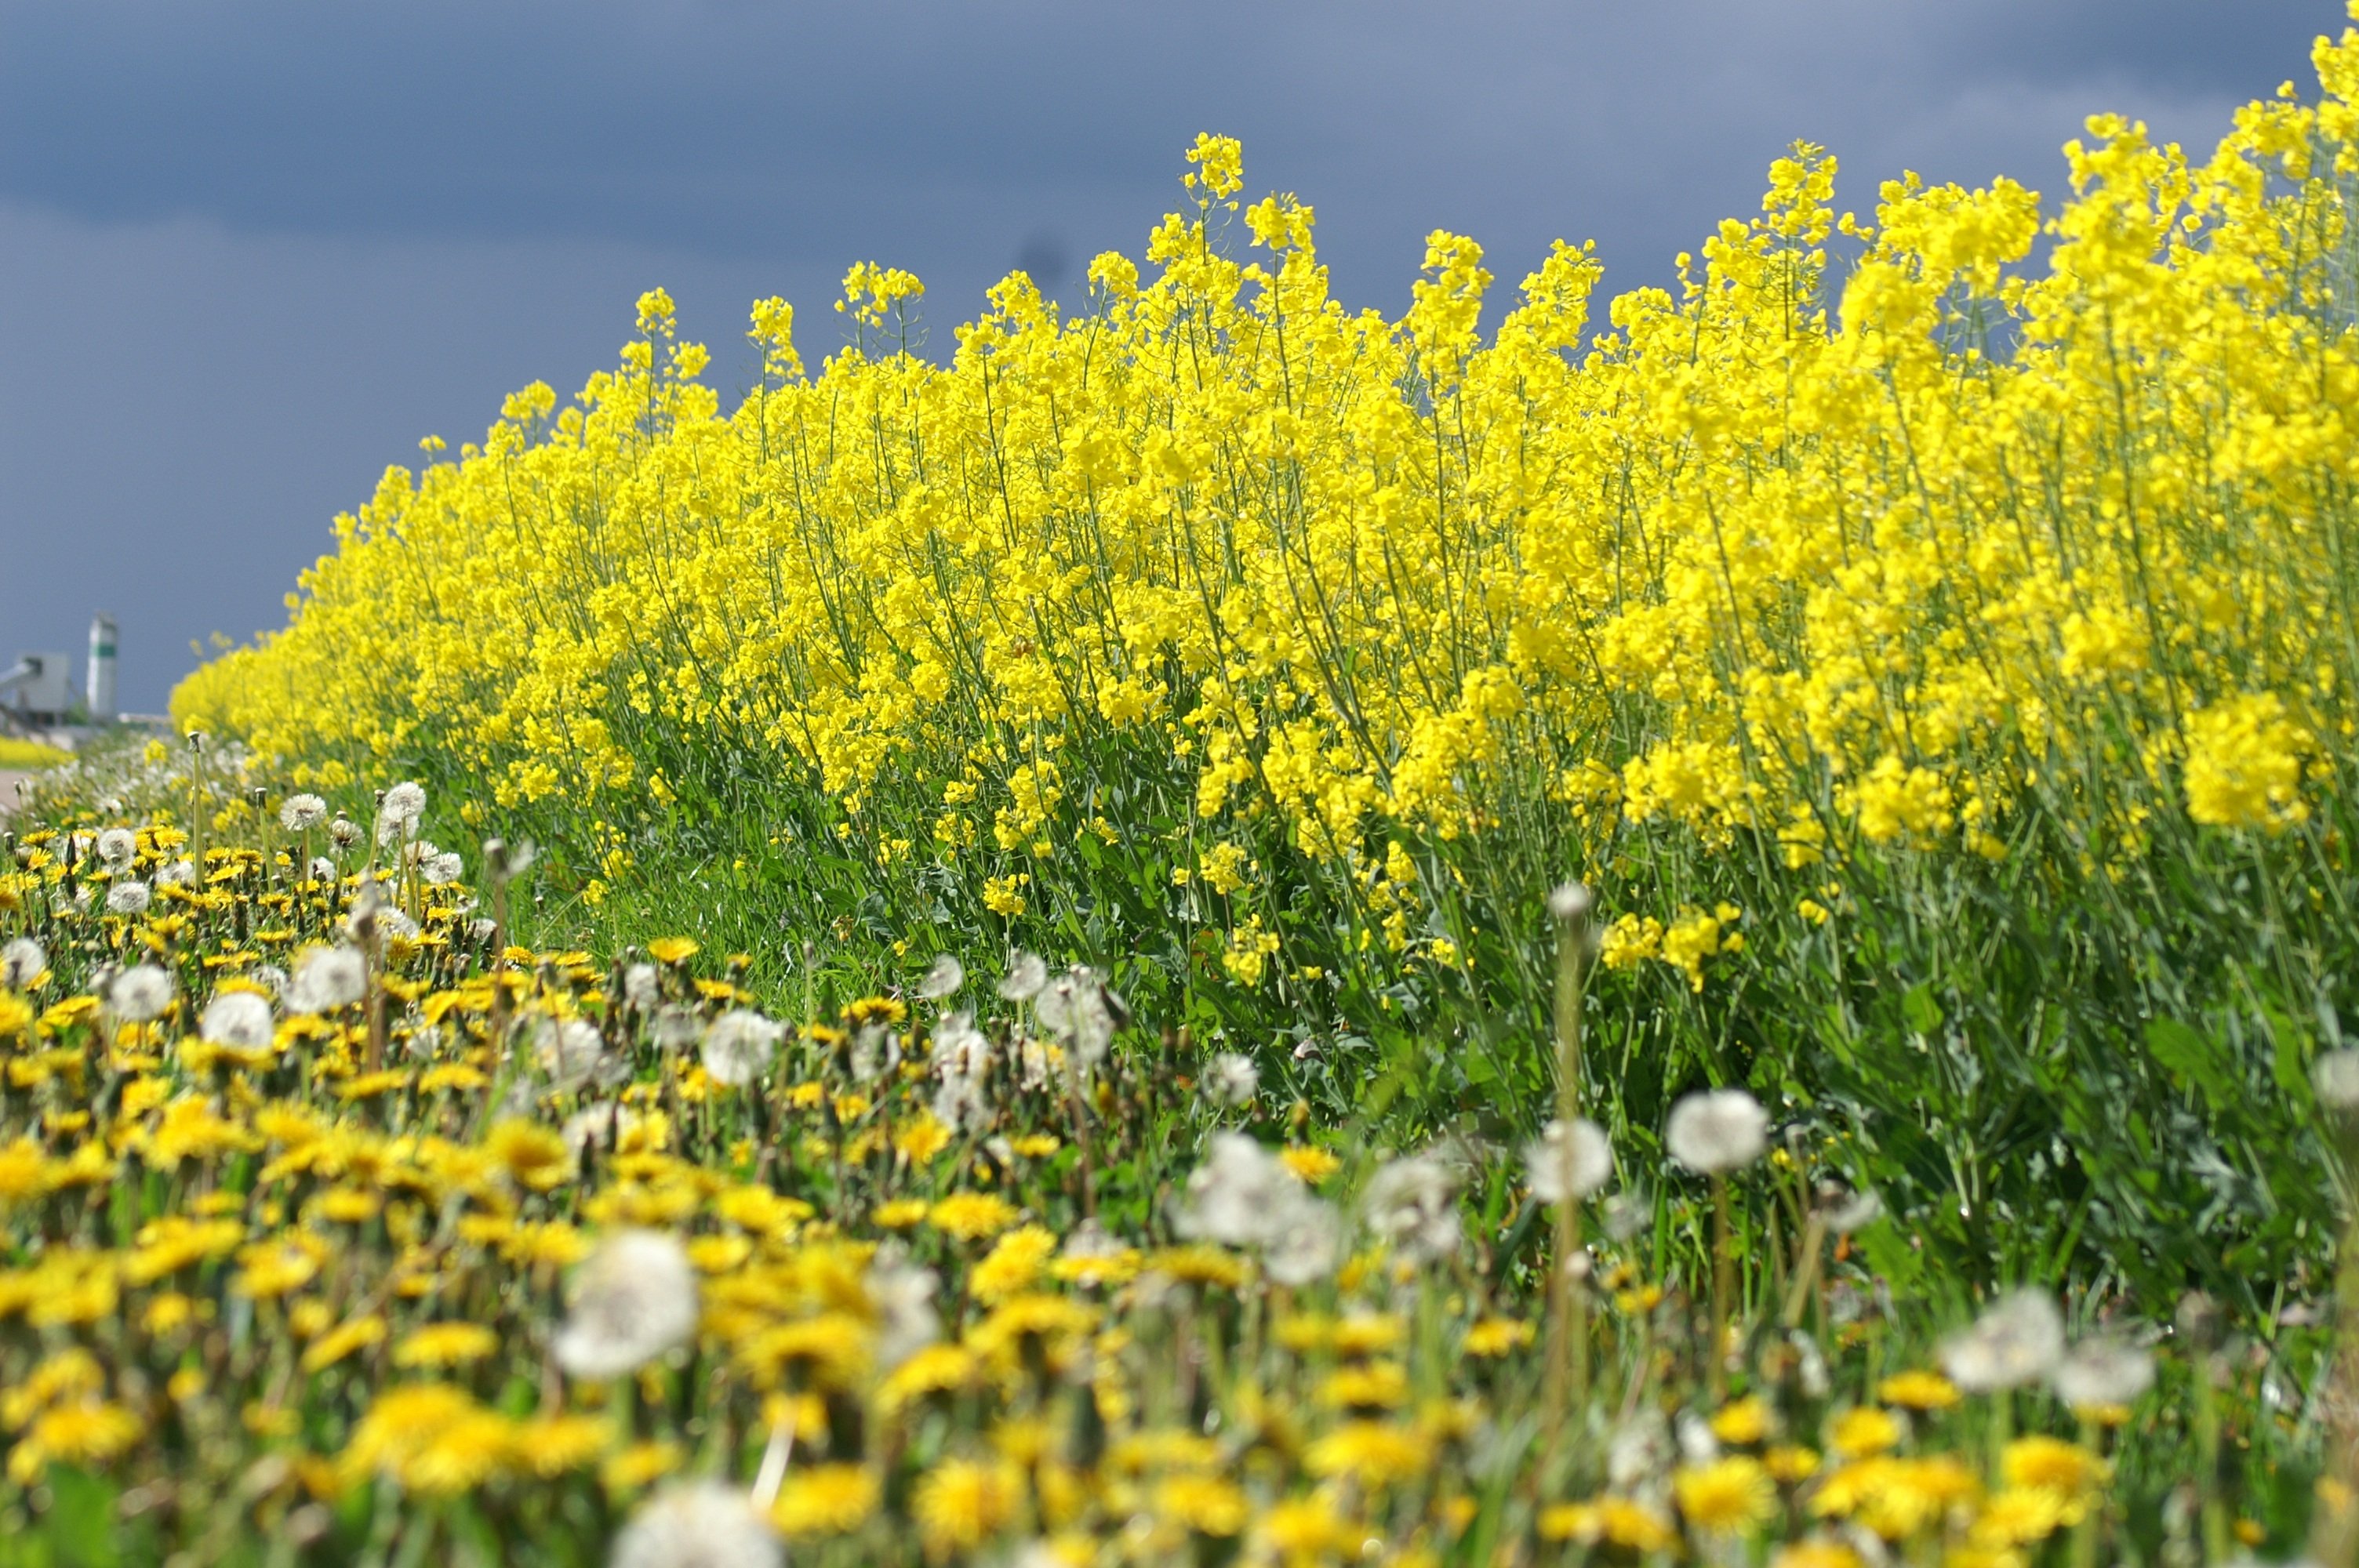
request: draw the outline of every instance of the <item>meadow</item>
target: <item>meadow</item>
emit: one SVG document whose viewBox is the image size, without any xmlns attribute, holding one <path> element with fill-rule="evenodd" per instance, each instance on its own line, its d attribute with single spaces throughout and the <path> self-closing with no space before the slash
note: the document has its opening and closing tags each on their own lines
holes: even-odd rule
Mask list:
<svg viewBox="0 0 2359 1568">
<path fill-rule="evenodd" d="M 2102 115 L 2066 150 L 2066 192 L 1887 184 L 1867 216 L 1837 210 L 1833 157 L 1799 145 L 1664 289 L 1621 294 L 1593 320 L 1595 256 L 1561 243 L 1505 298 L 1473 240 L 1438 232 L 1399 319 L 1331 298 L 1305 202 L 1247 199 L 1242 148 L 1209 135 L 1187 151 L 1184 205 L 1067 312 L 1016 274 L 930 358 L 913 276 L 855 267 L 816 371 L 783 300 L 752 310 L 758 380 L 727 410 L 660 289 L 640 299 L 636 340 L 571 402 L 527 386 L 481 440 L 389 472 L 302 583 L 285 629 L 221 654 L 175 694 L 187 745 L 102 754 L 48 776 L 0 892 L 7 1065 L 0 1558 L 498 1563 L 526 1541 L 550 1562 L 1372 1562 L 2180 1563 L 2359 1552 L 2344 1252 L 2359 1099 L 2352 897 L 2359 30 L 2314 50 L 2318 87 L 2248 105 L 2205 158 Z"/>
</svg>

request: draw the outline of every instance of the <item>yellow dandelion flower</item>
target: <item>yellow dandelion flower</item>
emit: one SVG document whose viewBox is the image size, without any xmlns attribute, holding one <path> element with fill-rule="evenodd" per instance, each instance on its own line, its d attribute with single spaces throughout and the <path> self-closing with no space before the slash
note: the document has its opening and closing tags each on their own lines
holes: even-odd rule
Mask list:
<svg viewBox="0 0 2359 1568">
<path fill-rule="evenodd" d="M 1619 1547 L 1639 1553 L 1670 1551 L 1680 1545 L 1680 1536 L 1672 1522 L 1649 1506 L 1637 1500 L 1614 1497 L 1602 1497 L 1588 1502 L 1553 1505 L 1542 1509 L 1538 1519 L 1538 1533 L 1546 1540 Z"/>
<path fill-rule="evenodd" d="M 1839 1454 L 1850 1459 L 1882 1454 L 1897 1446 L 1904 1434 L 1900 1421 L 1886 1410 L 1871 1406 L 1847 1410 L 1832 1421 L 1828 1430 L 1828 1445 Z"/>
<path fill-rule="evenodd" d="M 2008 1443 L 2001 1456 L 2001 1472 L 2009 1487 L 2044 1490 L 2069 1500 L 2080 1499 L 2100 1487 L 2106 1478 L 2106 1465 L 2098 1455 L 2077 1444 L 2045 1435 L 2031 1435 Z"/>
<path fill-rule="evenodd" d="M 1960 1403 L 1962 1397 L 1959 1390 L 1947 1378 L 1937 1372 L 1922 1369 L 1911 1369 L 1883 1379 L 1877 1386 L 1877 1396 L 1884 1403 L 1920 1411 L 1936 1411 L 1950 1409 Z"/>
<path fill-rule="evenodd" d="M 1244 1493 L 1227 1479 L 1208 1476 L 1173 1476 L 1158 1483 L 1154 1491 L 1154 1510 L 1165 1519 L 1201 1535 L 1223 1538 L 1235 1536 L 1243 1530 L 1249 1517 L 1249 1506 Z"/>
<path fill-rule="evenodd" d="M 1305 1455 L 1305 1465 L 1311 1474 L 1327 1477 L 1348 1477 L 1371 1490 L 1407 1481 L 1423 1472 L 1432 1458 L 1431 1444 L 1416 1432 L 1375 1422 L 1352 1421 L 1313 1442 Z"/>
<path fill-rule="evenodd" d="M 1494 1317 L 1481 1320 L 1469 1328 L 1462 1345 L 1468 1355 L 1489 1358 L 1500 1357 L 1535 1342 L 1537 1326 L 1527 1321 Z"/>
<path fill-rule="evenodd" d="M 1772 1422 L 1768 1402 L 1757 1396 L 1751 1396 L 1729 1403 L 1714 1413 L 1710 1422 L 1710 1430 L 1720 1442 L 1737 1446 L 1748 1446 L 1761 1443 L 1770 1433 Z"/>
<path fill-rule="evenodd" d="M 396 1346 L 392 1357 L 397 1367 L 436 1369 L 467 1365 L 489 1357 L 499 1347 L 499 1335 L 489 1326 L 471 1322 L 444 1322 L 419 1326 L 405 1336 Z"/>
<path fill-rule="evenodd" d="M 676 1470 L 684 1456 L 676 1444 L 658 1441 L 637 1443 L 609 1456 L 600 1468 L 601 1484 L 609 1493 L 627 1493 L 646 1487 Z"/>
<path fill-rule="evenodd" d="M 928 1555 L 938 1560 L 973 1550 L 992 1539 L 1014 1516 L 1022 1499 L 1021 1471 L 1005 1461 L 984 1462 L 952 1459 L 940 1462 L 920 1477 L 912 1495 L 911 1510 Z"/>
<path fill-rule="evenodd" d="M 1760 1461 L 1745 1455 L 1731 1455 L 1706 1464 L 1681 1467 L 1672 1477 L 1681 1514 L 1694 1528 L 1714 1533 L 1736 1532 L 1760 1523 L 1774 1512 L 1777 1500 L 1775 1482 Z"/>
<path fill-rule="evenodd" d="M 876 1512 L 882 1491 L 876 1476 L 862 1465 L 848 1464 L 822 1464 L 790 1472 L 771 1510 L 771 1522 L 785 1535 L 800 1538 L 842 1535 L 856 1530 Z"/>
<path fill-rule="evenodd" d="M 1970 1535 L 1976 1546 L 2002 1550 L 2036 1543 L 2078 1519 L 2081 1509 L 2062 1495 L 2044 1487 L 2011 1486 L 1989 1498 L 1976 1515 Z"/>
<path fill-rule="evenodd" d="M 987 1303 L 999 1302 L 1027 1290 L 1037 1281 L 1060 1243 L 1054 1233 L 1040 1226 L 1031 1224 L 1001 1236 L 990 1253 L 977 1264 L 969 1278 L 969 1288 L 976 1298 Z"/>
<path fill-rule="evenodd" d="M 513 1435 L 517 1463 L 538 1477 L 549 1478 L 589 1466 L 603 1454 L 614 1434 L 614 1422 L 603 1417 L 564 1414 L 530 1419 L 517 1423 Z"/>
<path fill-rule="evenodd" d="M 959 1238 L 971 1241 L 995 1236 L 1016 1223 L 1020 1212 L 1004 1198 L 993 1194 L 957 1192 L 934 1203 L 927 1212 L 927 1221 L 936 1228 Z"/>
</svg>

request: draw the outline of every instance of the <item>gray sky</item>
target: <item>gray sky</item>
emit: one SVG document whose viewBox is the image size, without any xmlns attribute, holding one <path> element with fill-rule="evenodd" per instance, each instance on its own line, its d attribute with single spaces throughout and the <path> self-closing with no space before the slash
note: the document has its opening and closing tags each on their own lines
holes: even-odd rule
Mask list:
<svg viewBox="0 0 2359 1568">
<path fill-rule="evenodd" d="M 761 295 L 793 298 L 811 361 L 841 341 L 829 306 L 850 263 L 873 258 L 918 272 L 939 341 L 1018 261 L 1069 288 L 1092 253 L 1141 250 L 1200 129 L 1243 138 L 1249 194 L 1288 189 L 1313 204 L 1338 290 L 1353 304 L 1401 308 L 1430 228 L 1473 233 L 1510 284 L 1558 237 L 1599 241 L 1611 291 L 1656 281 L 1723 216 L 1755 211 L 1766 164 L 1796 136 L 1827 143 L 1843 160 L 1843 203 L 1872 206 L 1875 182 L 1903 169 L 1973 183 L 2005 172 L 2049 192 L 2062 184 L 2057 147 L 2091 111 L 2121 110 L 2207 149 L 2237 103 L 2309 76 L 2309 40 L 2343 25 L 2341 0 L 1253 0 L 1146 5 L 1069 0 L 884 0 L 821 6 L 780 0 L 419 0 L 369 7 L 297 0 L 0 0 L 0 664 L 19 649 L 82 650 L 93 609 L 121 616 L 124 702 L 156 709 L 208 633 L 244 636 L 284 620 L 283 596 L 387 462 L 414 462 L 420 435 L 478 438 L 506 392 L 538 377 L 569 395 L 625 340 L 640 289 L 669 287 L 726 397 L 746 379 L 745 308 Z"/>
</svg>

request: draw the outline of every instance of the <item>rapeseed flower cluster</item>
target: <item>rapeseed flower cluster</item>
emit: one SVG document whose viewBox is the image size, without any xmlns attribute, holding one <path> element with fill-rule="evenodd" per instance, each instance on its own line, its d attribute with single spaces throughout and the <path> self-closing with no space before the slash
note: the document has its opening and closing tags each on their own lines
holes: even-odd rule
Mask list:
<svg viewBox="0 0 2359 1568">
<path fill-rule="evenodd" d="M 2066 152 L 2070 190 L 2047 211 L 2027 187 L 1888 184 L 1864 213 L 1838 208 L 1833 158 L 1807 146 L 1774 165 L 1760 213 L 1723 224 L 1659 287 L 1600 301 L 1594 254 L 1558 243 L 1510 288 L 1473 239 L 1436 232 L 1403 314 L 1349 310 L 1331 294 L 1308 203 L 1247 194 L 1242 148 L 1212 135 L 1188 150 L 1182 200 L 1136 255 L 1102 254 L 1070 309 L 1016 273 L 927 359 L 916 277 L 864 263 L 828 322 L 849 339 L 822 358 L 785 300 L 753 307 L 745 395 L 728 405 L 661 289 L 639 301 L 637 341 L 570 400 L 536 383 L 482 437 L 388 473 L 303 580 L 288 625 L 190 676 L 174 701 L 184 724 L 239 740 L 296 787 L 348 803 L 362 779 L 418 771 L 463 802 L 464 827 L 531 832 L 614 943 L 683 928 L 773 964 L 779 910 L 880 964 L 922 949 L 1130 961 L 1124 983 L 1202 1033 L 1369 1043 L 1396 1055 L 1448 1039 L 1420 1100 L 1543 1095 L 1546 969 L 1526 960 L 1547 887 L 1571 871 L 1612 901 L 1602 986 L 1650 1006 L 1665 1093 L 1697 1076 L 1814 1085 L 1831 1119 L 1974 1128 L 1975 1147 L 2043 1151 L 2034 1162 L 1906 1156 L 1877 1184 L 1956 1261 L 1992 1256 L 1984 1223 L 2025 1224 L 2160 1288 L 2189 1211 L 2223 1239 L 2212 1289 L 2279 1275 L 2332 1218 L 2321 1182 L 2265 1198 L 2247 1152 L 2307 1140 L 2301 1059 L 2359 1009 L 2349 989 L 2353 639 L 2354 139 L 2359 34 L 2316 49 L 2319 93 L 2250 103 L 2208 156 L 2101 115 Z M 1733 1035 L 1724 1011 L 1742 994 L 1762 1022 Z M 1916 1040 L 1967 1059 L 1928 1076 Z M 2004 935 L 1949 942 L 1969 914 Z"/>
</svg>

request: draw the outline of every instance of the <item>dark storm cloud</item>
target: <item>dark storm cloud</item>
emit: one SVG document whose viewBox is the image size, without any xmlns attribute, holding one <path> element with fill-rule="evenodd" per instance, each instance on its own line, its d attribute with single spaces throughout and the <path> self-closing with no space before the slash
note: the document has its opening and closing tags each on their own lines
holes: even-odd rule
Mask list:
<svg viewBox="0 0 2359 1568">
<path fill-rule="evenodd" d="M 936 328 L 972 316 L 988 282 L 1022 264 L 1072 289 L 1093 252 L 1130 250 L 1176 199 L 1182 148 L 1206 128 L 1245 139 L 1249 190 L 1294 189 L 1318 208 L 1321 247 L 1351 303 L 1400 308 L 1431 227 L 1474 234 L 1510 284 L 1558 237 L 1600 241 L 1612 289 L 1655 281 L 1722 216 L 1756 210 L 1765 165 L 1796 136 L 1839 152 L 1845 205 L 1870 206 L 1876 180 L 1912 167 L 1937 179 L 2061 184 L 2056 148 L 2095 109 L 2147 116 L 2160 135 L 2208 146 L 2237 103 L 2308 75 L 2310 38 L 2343 25 L 2340 0 L 875 0 L 858 6 L 767 0 L 422 0 L 367 6 L 304 0 L 0 0 L 0 661 L 21 646 L 74 647 L 92 608 L 123 613 L 126 697 L 158 706 L 191 635 L 275 624 L 298 569 L 328 545 L 327 524 L 430 429 L 460 440 L 481 431 L 505 392 L 538 376 L 568 390 L 613 356 L 639 287 L 670 286 L 690 331 L 716 344 L 715 381 L 735 389 L 746 301 L 777 292 L 800 303 L 807 354 L 836 341 L 825 306 L 851 261 L 877 258 L 919 273 Z"/>
<path fill-rule="evenodd" d="M 2305 44 L 2340 15 L 2332 0 L 1961 0 L 1898 5 L 1843 0 L 1657 0 L 1656 4 L 1204 3 L 1105 5 L 1102 0 L 877 0 L 859 7 L 676 0 L 657 4 L 192 5 L 168 0 L 80 0 L 0 6 L 0 194 L 103 222 L 186 216 L 296 232 L 597 237 L 759 256 L 823 245 L 830 229 L 893 237 L 937 219 L 973 224 L 1004 210 L 1020 234 L 1047 205 L 1165 195 L 1179 145 L 1208 125 L 1247 136 L 1249 152 L 1352 198 L 1421 196 L 1409 181 L 1445 167 L 1469 205 L 1587 207 L 1600 191 L 1626 196 L 1647 174 L 1730 145 L 1756 153 L 1798 134 L 1863 136 L 1990 90 L 2082 83 L 2149 96 L 2246 97 L 2300 70 Z"/>
</svg>

